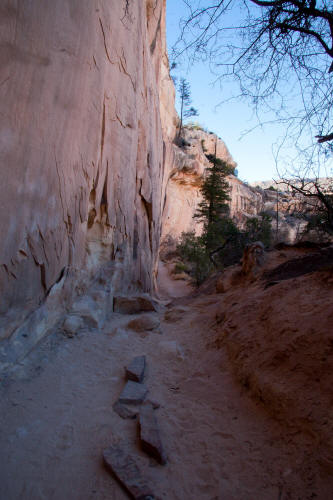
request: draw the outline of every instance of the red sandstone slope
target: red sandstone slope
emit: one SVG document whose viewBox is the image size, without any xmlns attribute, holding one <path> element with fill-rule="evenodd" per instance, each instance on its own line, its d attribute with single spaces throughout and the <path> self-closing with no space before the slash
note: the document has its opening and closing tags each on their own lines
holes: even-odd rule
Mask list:
<svg viewBox="0 0 333 500">
<path fill-rule="evenodd" d="M 323 474 L 333 474 L 333 410 L 333 265 L 325 264 L 325 269 L 289 279 L 281 273 L 282 281 L 267 287 L 268 279 L 273 273 L 267 273 L 267 267 L 271 269 L 291 258 L 298 258 L 298 269 L 305 261 L 304 272 L 309 272 L 309 256 L 314 250 L 286 249 L 282 252 L 275 251 L 268 255 L 264 272 L 252 284 L 239 277 L 237 268 L 227 271 L 224 279 L 226 283 L 233 281 L 234 286 L 223 294 L 223 308 L 219 314 L 215 347 L 226 349 L 235 374 L 238 380 L 249 392 L 252 398 L 260 402 L 269 413 L 280 421 L 302 441 L 306 454 L 321 465 Z M 276 271 L 283 269 L 289 266 L 281 266 Z M 277 271 L 274 278 L 278 278 Z M 317 261 L 314 255 L 313 262 Z"/>
</svg>

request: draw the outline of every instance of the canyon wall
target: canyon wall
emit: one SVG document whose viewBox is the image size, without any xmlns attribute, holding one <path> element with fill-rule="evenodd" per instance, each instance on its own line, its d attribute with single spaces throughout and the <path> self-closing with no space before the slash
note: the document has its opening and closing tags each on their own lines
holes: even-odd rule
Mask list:
<svg viewBox="0 0 333 500">
<path fill-rule="evenodd" d="M 165 43 L 165 0 L 135 2 L 123 0 L 21 0 L 5 0 L 0 7 L 0 93 L 1 97 L 0 150 L 2 169 L 0 226 L 2 237 L 0 256 L 0 333 L 2 357 L 8 356 L 6 342 L 17 339 L 22 325 L 28 321 L 29 327 L 22 335 L 29 336 L 29 332 L 38 329 L 34 342 L 41 338 L 75 296 L 82 294 L 93 280 L 106 278 L 110 291 L 126 292 L 135 289 L 150 291 L 154 286 L 161 228 L 161 217 L 168 174 L 166 165 L 171 153 L 170 146 L 175 131 L 174 90 L 169 74 Z"/>
<path fill-rule="evenodd" d="M 0 227 L 2 236 L 0 252 L 0 369 L 23 359 L 39 340 L 69 313 L 79 310 L 75 303 L 99 282 L 105 293 L 94 293 L 94 300 L 87 309 L 101 308 L 102 300 L 112 309 L 112 296 L 116 293 L 129 293 L 137 290 L 153 292 L 156 286 L 160 242 L 178 238 L 183 231 L 201 231 L 201 226 L 194 224 L 193 215 L 200 201 L 200 187 L 208 161 L 205 154 L 215 152 L 232 166 L 236 165 L 222 140 L 200 129 L 184 128 L 184 148 L 174 144 L 178 119 L 174 106 L 175 92 L 169 73 L 165 31 L 166 0 L 143 0 L 139 2 L 124 0 L 55 0 L 49 3 L 38 0 L 7 0 L 0 5 L 0 93 L 1 97 L 0 136 L 0 156 L 2 168 Z M 249 216 L 258 214 L 266 205 L 266 191 L 249 187 L 231 175 L 231 215 L 242 223 Z"/>
<path fill-rule="evenodd" d="M 193 231 L 198 235 L 202 230 L 202 226 L 193 216 L 202 200 L 200 192 L 200 188 L 205 175 L 205 171 L 210 164 L 205 154 L 215 154 L 215 146 L 217 156 L 235 169 L 236 164 L 222 139 L 195 126 L 191 127 L 187 126 L 183 130 L 184 141 L 181 147 L 173 144 L 173 158 L 167 190 L 166 201 L 163 214 L 162 247 L 162 258 L 175 248 L 175 243 L 183 232 Z M 275 239 L 293 244 L 299 237 L 305 226 L 304 220 L 297 217 L 290 195 L 286 192 L 279 192 L 267 189 L 273 183 L 269 183 L 266 189 L 259 186 L 252 186 L 242 181 L 234 175 L 229 175 L 228 180 L 230 191 L 230 214 L 240 228 L 244 228 L 247 219 L 258 216 L 262 212 L 267 213 L 272 219 L 272 228 Z"/>
<path fill-rule="evenodd" d="M 167 190 L 166 202 L 163 214 L 163 228 L 162 237 L 163 241 L 178 239 L 182 232 L 195 231 L 197 235 L 201 232 L 202 227 L 193 216 L 201 200 L 200 189 L 206 170 L 210 164 L 205 154 L 215 154 L 215 147 L 217 157 L 223 160 L 234 169 L 236 164 L 223 140 L 215 135 L 197 128 L 184 127 L 184 146 L 180 147 L 173 145 L 174 155 Z M 230 188 L 230 213 L 241 225 L 249 216 L 255 216 L 264 209 L 264 203 L 263 192 L 245 184 L 234 175 L 229 175 L 228 180 Z"/>
<path fill-rule="evenodd" d="M 166 194 L 166 201 L 164 206 L 163 217 L 162 240 L 175 239 L 179 238 L 182 232 L 190 231 L 194 231 L 198 234 L 202 231 L 202 225 L 192 218 L 201 200 L 200 189 L 205 171 L 209 164 L 205 154 L 214 154 L 216 145 L 216 155 L 226 161 L 230 166 L 235 167 L 236 165 L 223 141 L 214 134 L 209 134 L 200 129 L 184 127 L 182 135 L 184 139 L 184 147 L 179 147 L 174 144 L 172 145 L 173 151 L 170 174 Z"/>
</svg>

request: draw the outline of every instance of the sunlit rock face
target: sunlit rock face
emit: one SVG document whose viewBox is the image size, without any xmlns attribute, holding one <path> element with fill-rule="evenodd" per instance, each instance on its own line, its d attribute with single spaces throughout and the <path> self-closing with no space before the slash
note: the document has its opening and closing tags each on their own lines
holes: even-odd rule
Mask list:
<svg viewBox="0 0 333 500">
<path fill-rule="evenodd" d="M 28 315 L 39 307 L 52 302 L 52 307 L 46 308 L 40 335 L 56 320 L 56 312 L 69 304 L 74 294 L 83 292 L 92 279 L 104 276 L 111 290 L 127 291 L 135 288 L 147 291 L 153 289 L 161 228 L 161 216 L 167 179 L 167 161 L 171 154 L 171 142 L 175 133 L 174 90 L 169 76 L 165 42 L 165 0 L 130 2 L 115 0 L 54 0 L 50 2 L 39 0 L 6 0 L 0 7 L 1 112 L 0 119 L 0 150 L 2 170 L 0 227 L 2 236 L 0 278 L 1 339 L 9 338 Z"/>
<path fill-rule="evenodd" d="M 193 217 L 202 199 L 200 190 L 206 171 L 210 164 L 206 157 L 207 154 L 215 154 L 229 165 L 235 169 L 236 165 L 224 142 L 214 134 L 200 129 L 185 127 L 182 134 L 183 140 L 181 147 L 173 144 L 173 157 L 171 157 L 170 174 L 166 194 L 166 200 L 164 205 L 162 241 L 163 255 L 175 248 L 175 244 L 183 232 L 193 231 L 199 235 L 202 230 L 202 225 Z M 276 240 L 293 243 L 300 237 L 305 225 L 305 221 L 297 217 L 290 194 L 284 192 L 278 193 L 267 188 L 273 183 L 269 183 L 266 189 L 249 185 L 233 175 L 228 176 L 230 203 L 230 215 L 235 221 L 240 229 L 244 229 L 248 219 L 259 215 L 264 212 L 271 217 L 273 234 Z"/>
<path fill-rule="evenodd" d="M 182 147 L 173 144 L 174 153 L 170 176 L 167 188 L 166 201 L 163 214 L 163 233 L 162 240 L 177 240 L 182 232 L 195 231 L 198 235 L 202 230 L 202 225 L 193 217 L 202 199 L 200 190 L 206 170 L 210 165 L 206 155 L 216 153 L 217 157 L 223 160 L 230 166 L 235 168 L 236 164 L 224 142 L 214 134 L 206 132 L 200 129 L 185 127 L 182 134 L 184 139 Z M 230 186 L 230 215 L 242 225 L 248 217 L 257 215 L 263 209 L 264 203 L 262 194 L 257 190 L 245 184 L 235 176 L 231 175 L 227 178 Z"/>
<path fill-rule="evenodd" d="M 184 145 L 180 147 L 174 144 L 173 149 L 174 153 L 170 167 L 170 175 L 167 188 L 166 197 L 163 214 L 163 223 L 162 240 L 179 238 L 182 232 L 190 231 L 194 231 L 198 234 L 202 231 L 202 225 L 196 220 L 192 218 L 201 200 L 200 190 L 205 170 L 210 164 L 206 157 L 206 154 L 214 154 L 216 149 L 216 153 L 218 157 L 226 161 L 230 166 L 235 167 L 236 165 L 223 141 L 214 134 L 205 132 L 199 129 L 184 128 L 182 134 L 184 141 Z"/>
</svg>

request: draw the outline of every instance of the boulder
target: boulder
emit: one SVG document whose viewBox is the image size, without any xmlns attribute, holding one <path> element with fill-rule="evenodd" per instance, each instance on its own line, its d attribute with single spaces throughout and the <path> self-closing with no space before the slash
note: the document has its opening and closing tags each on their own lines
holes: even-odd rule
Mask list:
<svg viewBox="0 0 333 500">
<path fill-rule="evenodd" d="M 124 314 L 136 314 L 142 312 L 157 311 L 157 304 L 147 295 L 142 295 L 138 296 L 114 296 L 113 307 L 114 312 Z"/>
<path fill-rule="evenodd" d="M 128 328 L 137 332 L 151 331 L 159 327 L 160 323 L 158 317 L 151 315 L 146 314 L 132 320 L 127 324 L 127 328 Z"/>
<path fill-rule="evenodd" d="M 127 454 L 120 448 L 116 446 L 111 446 L 103 451 L 103 455 L 104 463 L 108 470 L 112 472 L 116 478 L 134 500 L 154 500 L 155 498 L 151 488 L 148 485 L 146 480 L 142 475 L 133 457 Z"/>
</svg>

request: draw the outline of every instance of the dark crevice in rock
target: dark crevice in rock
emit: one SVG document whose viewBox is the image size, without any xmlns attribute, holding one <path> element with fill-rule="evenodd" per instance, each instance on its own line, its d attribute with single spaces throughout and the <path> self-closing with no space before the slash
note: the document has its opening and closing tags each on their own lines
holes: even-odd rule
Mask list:
<svg viewBox="0 0 333 500">
<path fill-rule="evenodd" d="M 150 46 L 150 51 L 151 55 L 153 55 L 156 47 L 158 33 L 160 32 L 161 26 L 162 11 L 161 10 L 160 14 L 156 30 L 154 38 Z"/>
</svg>

